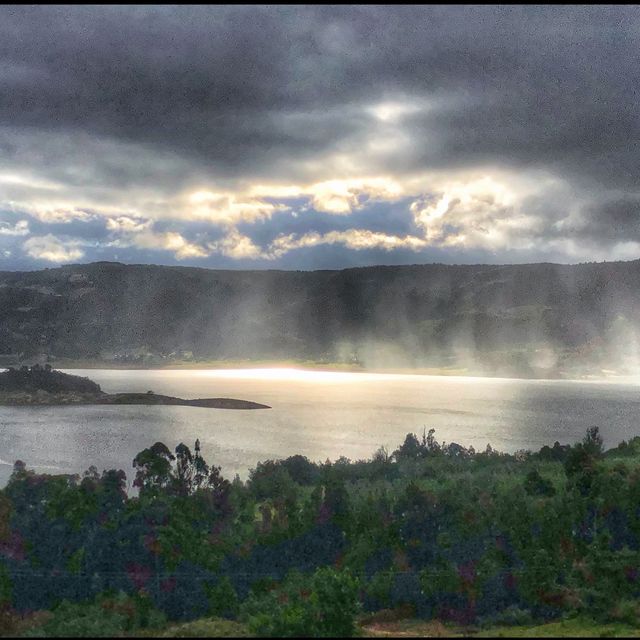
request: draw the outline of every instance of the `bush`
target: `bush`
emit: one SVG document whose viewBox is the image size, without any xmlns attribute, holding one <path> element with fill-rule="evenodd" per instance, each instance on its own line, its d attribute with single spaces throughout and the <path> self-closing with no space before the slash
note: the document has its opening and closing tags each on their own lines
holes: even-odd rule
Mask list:
<svg viewBox="0 0 640 640">
<path fill-rule="evenodd" d="M 80 604 L 63 601 L 53 612 L 52 618 L 41 627 L 28 631 L 25 635 L 29 637 L 108 637 L 118 635 L 126 628 L 126 615 L 109 611 L 96 604 Z"/>
<path fill-rule="evenodd" d="M 128 596 L 122 592 L 117 594 L 103 596 L 95 603 L 72 603 L 65 600 L 52 611 L 53 615 L 42 625 L 29 631 L 24 635 L 36 637 L 108 637 L 149 627 L 156 628 L 163 626 L 166 622 L 164 615 L 154 609 L 149 599 L 143 596 Z"/>
<path fill-rule="evenodd" d="M 274 637 L 352 637 L 356 629 L 355 619 L 359 609 L 357 582 L 347 572 L 338 572 L 330 568 L 319 569 L 310 579 L 297 574 L 291 574 L 285 584 L 264 595 L 253 595 L 243 604 L 241 616 L 248 624 L 251 631 L 261 636 Z"/>
<path fill-rule="evenodd" d="M 210 614 L 215 617 L 232 618 L 236 616 L 238 612 L 238 596 L 229 578 L 226 575 L 218 584 L 211 586 L 207 589 L 210 605 Z"/>
<path fill-rule="evenodd" d="M 526 626 L 531 625 L 535 622 L 533 616 L 530 610 L 526 609 L 522 609 L 514 605 L 512 605 L 499 613 L 487 617 L 479 622 L 484 626 Z"/>
<path fill-rule="evenodd" d="M 610 618 L 618 622 L 624 623 L 633 626 L 640 626 L 640 603 L 636 600 L 625 599 L 618 602 L 611 611 Z"/>
<path fill-rule="evenodd" d="M 527 474 L 524 485 L 527 494 L 533 496 L 552 496 L 556 494 L 556 491 L 551 481 L 541 476 L 537 469 L 533 469 Z"/>
<path fill-rule="evenodd" d="M 114 594 L 106 594 L 98 598 L 98 603 L 105 612 L 118 614 L 124 616 L 125 620 L 125 631 L 132 631 L 145 628 L 156 628 L 164 626 L 166 622 L 166 616 L 155 608 L 151 600 L 148 596 L 137 593 L 131 596 L 121 592 Z"/>
</svg>

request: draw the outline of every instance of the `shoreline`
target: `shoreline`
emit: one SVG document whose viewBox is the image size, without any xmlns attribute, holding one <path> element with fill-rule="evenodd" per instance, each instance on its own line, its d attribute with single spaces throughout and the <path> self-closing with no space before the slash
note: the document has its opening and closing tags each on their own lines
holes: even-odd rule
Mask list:
<svg viewBox="0 0 640 640">
<path fill-rule="evenodd" d="M 638 374 L 618 372 L 610 369 L 594 370 L 582 373 L 571 371 L 557 371 L 553 373 L 542 371 L 537 375 L 528 375 L 515 372 L 492 372 L 459 367 L 366 367 L 359 364 L 332 362 L 323 363 L 303 360 L 247 360 L 175 361 L 164 363 L 120 362 L 97 360 L 74 360 L 58 359 L 54 365 L 57 370 L 158 371 L 254 370 L 271 369 L 288 369 L 308 372 L 377 374 L 382 375 L 413 375 L 430 377 L 479 378 L 490 380 L 560 381 L 569 382 L 621 382 L 637 380 Z M 20 364 L 0 365 L 0 371 L 11 367 L 20 368 Z"/>
<path fill-rule="evenodd" d="M 135 393 L 95 394 L 68 392 L 48 392 L 40 390 L 34 392 L 28 391 L 6 392 L 0 392 L 0 406 L 22 407 L 27 406 L 96 406 L 100 405 L 107 406 L 139 405 L 150 406 L 184 406 L 215 409 L 240 410 L 248 410 L 271 409 L 269 405 L 233 398 L 206 398 L 188 399 L 152 393 Z"/>
<path fill-rule="evenodd" d="M 182 362 L 160 365 L 133 363 L 121 363 L 81 362 L 56 363 L 56 368 L 72 371 L 79 370 L 144 371 L 205 371 L 209 370 L 232 371 L 240 370 L 244 371 L 270 369 L 294 370 L 304 372 L 345 373 L 383 375 L 410 375 L 431 377 L 469 378 L 493 380 L 568 382 L 579 382 L 630 383 L 638 381 L 638 374 L 615 372 L 611 370 L 604 370 L 599 373 L 582 373 L 562 372 L 557 375 L 511 375 L 504 373 L 490 373 L 469 369 L 448 367 L 419 367 L 413 368 L 405 367 L 373 368 L 337 363 L 316 363 L 285 361 L 236 361 Z"/>
</svg>

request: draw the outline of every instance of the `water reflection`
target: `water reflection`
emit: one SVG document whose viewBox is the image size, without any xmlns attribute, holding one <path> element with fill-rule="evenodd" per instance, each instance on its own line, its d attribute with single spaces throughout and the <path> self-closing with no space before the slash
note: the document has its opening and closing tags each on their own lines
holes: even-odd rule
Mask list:
<svg viewBox="0 0 640 640">
<path fill-rule="evenodd" d="M 639 433 L 640 399 L 638 383 L 540 381 L 315 371 L 303 371 L 283 368 L 255 370 L 131 370 L 102 370 L 72 371 L 95 379 L 107 392 L 152 391 L 183 397 L 235 397 L 267 404 L 274 408 L 263 411 L 214 410 L 189 407 L 117 406 L 0 408 L 0 482 L 6 482 L 14 459 L 22 459 L 30 466 L 46 472 L 80 472 L 93 463 L 99 468 L 122 468 L 131 476 L 131 462 L 136 453 L 159 439 L 172 447 L 181 441 L 191 444 L 199 437 L 208 460 L 222 466 L 225 475 L 245 474 L 257 461 L 300 453 L 314 460 L 335 459 L 342 455 L 355 459 L 370 456 L 381 444 L 393 450 L 409 431 L 435 428 L 438 439 L 484 448 L 489 441 L 496 448 L 508 451 L 579 440 L 588 426 L 600 426 L 608 446 Z"/>
</svg>

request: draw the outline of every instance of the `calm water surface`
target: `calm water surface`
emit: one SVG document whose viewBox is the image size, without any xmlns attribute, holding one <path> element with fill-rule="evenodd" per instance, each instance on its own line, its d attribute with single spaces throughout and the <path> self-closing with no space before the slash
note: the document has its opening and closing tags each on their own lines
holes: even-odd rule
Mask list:
<svg viewBox="0 0 640 640">
<path fill-rule="evenodd" d="M 5 484 L 15 459 L 23 459 L 30 468 L 52 473 L 81 472 L 93 463 L 98 469 L 123 468 L 130 477 L 132 460 L 137 452 L 159 440 L 172 448 L 182 440 L 191 447 L 198 437 L 206 460 L 221 466 L 225 475 L 246 477 L 249 468 L 261 460 L 300 453 L 314 460 L 335 459 L 343 455 L 353 459 L 368 457 L 382 444 L 393 451 L 409 431 L 417 432 L 434 427 L 438 438 L 484 449 L 487 443 L 500 450 L 535 449 L 545 444 L 576 442 L 592 424 L 601 427 L 607 447 L 640 433 L 640 384 L 636 381 L 614 382 L 537 381 L 385 374 L 306 372 L 282 369 L 254 370 L 76 370 L 68 372 L 93 378 L 107 392 L 152 391 L 186 398 L 209 397 L 234 397 L 272 405 L 270 410 L 241 411 L 183 407 L 142 406 L 0 407 L 0 484 Z"/>
</svg>

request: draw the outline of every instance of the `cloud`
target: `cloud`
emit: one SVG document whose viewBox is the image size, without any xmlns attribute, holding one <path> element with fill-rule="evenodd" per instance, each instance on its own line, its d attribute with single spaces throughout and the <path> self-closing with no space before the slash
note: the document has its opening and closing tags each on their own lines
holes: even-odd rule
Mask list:
<svg viewBox="0 0 640 640">
<path fill-rule="evenodd" d="M 155 248 L 154 245 L 159 244 L 159 248 L 173 252 L 178 259 L 193 258 L 199 258 L 208 256 L 209 254 L 204 248 L 194 243 L 189 242 L 180 234 L 176 232 L 168 232 L 161 234 L 153 234 L 150 248 Z"/>
<path fill-rule="evenodd" d="M 71 207 L 72 208 L 53 208 L 35 207 L 27 205 L 22 207 L 22 210 L 25 211 L 42 222 L 48 223 L 65 224 L 78 221 L 82 222 L 86 222 L 96 217 L 95 215 L 88 211 Z"/>
<path fill-rule="evenodd" d="M 584 206 L 571 216 L 561 220 L 557 226 L 558 233 L 584 238 L 598 239 L 612 243 L 622 243 L 632 241 L 640 241 L 640 197 L 633 195 L 620 195 L 616 197 L 605 198 L 595 202 L 591 202 Z"/>
<path fill-rule="evenodd" d="M 148 219 L 146 220 L 129 216 L 123 215 L 107 219 L 106 224 L 107 230 L 114 232 L 136 233 L 144 231 L 148 229 L 153 225 L 153 221 Z"/>
<path fill-rule="evenodd" d="M 107 220 L 107 228 L 114 233 L 115 239 L 110 242 L 109 246 L 118 248 L 131 247 L 171 252 L 179 260 L 194 258 L 206 258 L 211 252 L 201 245 L 187 240 L 181 233 L 174 231 L 158 232 L 153 230 L 153 223 L 149 221 L 142 221 L 122 216 L 116 219 Z"/>
<path fill-rule="evenodd" d="M 630 255 L 640 237 L 637 220 L 640 149 L 632 142 L 640 137 L 640 68 L 637 64 L 638 6 L 298 6 L 7 6 L 0 8 L 0 206 L 29 223 L 27 234 L 13 223 L 0 225 L 2 240 L 15 257 L 21 255 L 18 237 L 63 237 L 78 240 L 87 259 L 110 257 L 120 242 L 134 258 L 154 247 L 179 260 L 214 266 L 233 260 L 269 260 L 272 265 L 297 246 L 295 267 L 314 267 L 304 250 L 329 245 L 342 262 L 350 263 L 349 251 L 363 261 L 368 248 L 413 259 L 437 247 L 439 259 L 508 259 L 517 249 L 519 259 Z M 366 219 L 368 212 L 388 210 L 387 226 Z M 400 219 L 397 208 L 411 201 Z"/>
<path fill-rule="evenodd" d="M 517 196 L 510 188 L 488 176 L 468 182 L 453 183 L 445 187 L 444 192 L 417 200 L 410 207 L 416 225 L 423 232 L 425 241 L 432 245 L 480 247 L 494 250 L 508 247 L 519 241 L 529 241 L 537 235 L 544 223 L 540 218 L 524 213 L 520 208 Z"/>
<path fill-rule="evenodd" d="M 248 259 L 269 258 L 270 256 L 264 254 L 259 246 L 254 243 L 251 238 L 238 232 L 235 229 L 228 232 L 226 236 L 220 240 L 209 245 L 211 250 L 234 259 Z"/>
<path fill-rule="evenodd" d="M 285 236 L 278 236 L 270 246 L 269 254 L 275 257 L 279 257 L 287 253 L 291 250 L 328 244 L 329 245 L 340 244 L 357 251 L 368 249 L 382 249 L 386 251 L 397 249 L 408 249 L 416 251 L 426 248 L 428 244 L 424 239 L 412 236 L 403 237 L 371 231 L 366 229 L 350 229 L 345 231 L 335 231 L 323 234 L 313 232 L 296 237 L 292 234 Z"/>
<path fill-rule="evenodd" d="M 319 212 L 337 215 L 347 215 L 358 209 L 362 208 L 366 203 L 383 200 L 392 202 L 403 195 L 402 184 L 390 177 L 358 177 L 360 178 L 337 179 L 320 182 L 304 186 L 287 184 L 255 185 L 250 187 L 249 193 L 263 198 L 278 199 L 305 198 L 313 209 Z"/>
<path fill-rule="evenodd" d="M 78 240 L 64 240 L 49 234 L 45 236 L 34 236 L 25 241 L 22 246 L 25 252 L 31 257 L 37 260 L 42 260 L 55 263 L 61 263 L 77 261 L 84 257 L 85 253 L 79 246 Z"/>
<path fill-rule="evenodd" d="M 253 223 L 260 220 L 269 220 L 274 213 L 289 210 L 284 204 L 276 205 L 259 199 L 238 197 L 230 193 L 217 193 L 204 190 L 193 193 L 189 198 L 190 207 L 189 212 L 189 217 L 208 221 L 216 225 L 229 226 L 234 226 L 240 223 Z"/>
<path fill-rule="evenodd" d="M 24 236 L 29 234 L 29 224 L 27 220 L 21 220 L 12 225 L 8 222 L 0 221 L 0 236 Z"/>
<path fill-rule="evenodd" d="M 318 211 L 335 214 L 349 214 L 355 209 L 361 208 L 363 204 L 363 199 L 370 200 L 393 200 L 402 194 L 402 190 L 399 184 L 392 179 L 379 178 L 367 179 L 333 180 L 313 185 L 309 190 L 312 206 Z"/>
</svg>

